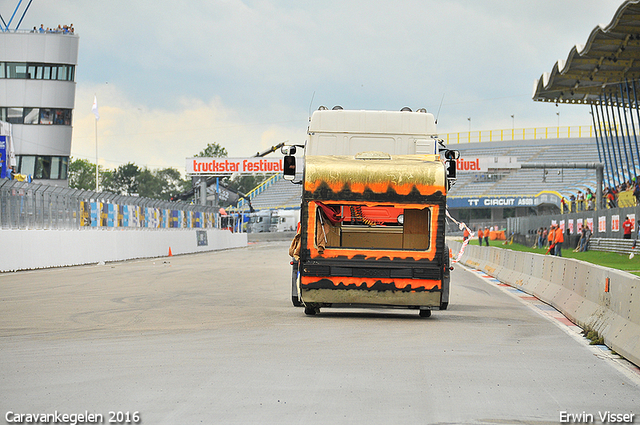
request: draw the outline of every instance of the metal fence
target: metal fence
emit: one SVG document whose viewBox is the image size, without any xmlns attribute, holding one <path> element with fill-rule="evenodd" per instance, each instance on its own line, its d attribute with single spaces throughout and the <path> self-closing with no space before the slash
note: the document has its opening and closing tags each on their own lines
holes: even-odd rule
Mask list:
<svg viewBox="0 0 640 425">
<path fill-rule="evenodd" d="M 448 144 L 470 143 L 491 142 L 511 140 L 533 140 L 548 139 L 571 138 L 594 137 L 593 126 L 567 126 L 559 127 L 525 128 L 518 128 L 494 130 L 482 130 L 448 133 L 440 133 L 438 137 L 442 139 Z"/>
<path fill-rule="evenodd" d="M 221 218 L 216 207 L 190 204 L 185 202 L 173 202 L 101 192 L 74 189 L 63 187 L 31 183 L 2 179 L 0 183 L 0 229 L 90 229 L 127 228 L 131 229 L 202 228 L 227 227 L 234 231 L 236 221 L 233 217 Z"/>
<path fill-rule="evenodd" d="M 567 214 L 563 214 L 509 218 L 507 220 L 507 235 L 514 233 L 525 235 L 535 235 L 536 230 L 540 228 L 548 228 L 554 222 L 566 231 L 568 229 L 570 235 L 577 235 L 578 230 L 584 225 L 588 225 L 593 232 L 593 237 L 604 238 L 615 238 L 622 239 L 623 235 L 623 230 L 622 225 L 627 216 L 635 223 L 633 232 L 634 236 L 638 232 L 637 221 L 640 217 L 640 207 L 634 207 L 588 210 Z"/>
</svg>

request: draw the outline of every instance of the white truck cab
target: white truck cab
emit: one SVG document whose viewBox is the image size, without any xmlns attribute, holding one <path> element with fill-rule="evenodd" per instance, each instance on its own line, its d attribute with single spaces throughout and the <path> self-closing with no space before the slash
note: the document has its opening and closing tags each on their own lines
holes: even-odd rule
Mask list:
<svg viewBox="0 0 640 425">
<path fill-rule="evenodd" d="M 379 151 L 394 155 L 433 154 L 438 154 L 436 125 L 434 115 L 426 112 L 390 111 L 335 110 L 321 109 L 313 112 L 308 131 L 309 138 L 306 148 L 305 156 L 328 155 L 355 155 L 362 152 L 373 151 Z"/>
</svg>

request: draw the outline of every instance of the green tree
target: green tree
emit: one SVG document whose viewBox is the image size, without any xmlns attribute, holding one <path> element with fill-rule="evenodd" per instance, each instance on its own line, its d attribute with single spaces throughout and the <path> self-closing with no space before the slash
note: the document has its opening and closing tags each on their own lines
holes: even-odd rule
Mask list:
<svg viewBox="0 0 640 425">
<path fill-rule="evenodd" d="M 99 172 L 100 190 L 112 192 L 117 193 L 121 193 L 115 190 L 114 173 L 113 171 L 108 169 L 102 171 L 102 167 L 99 167 Z"/>
<path fill-rule="evenodd" d="M 140 171 L 136 179 L 138 191 L 137 193 L 142 197 L 153 198 L 157 198 L 157 196 L 162 190 L 162 182 L 157 179 L 152 170 L 151 170 L 146 167 Z"/>
<path fill-rule="evenodd" d="M 168 200 L 172 195 L 189 190 L 192 185 L 191 179 L 183 179 L 179 171 L 173 168 L 166 168 L 164 169 L 156 170 L 156 176 L 162 183 L 162 190 L 159 194 L 162 199 Z"/>
<path fill-rule="evenodd" d="M 138 193 L 138 185 L 137 178 L 141 171 L 139 167 L 133 163 L 129 162 L 116 168 L 111 175 L 106 175 L 102 180 L 104 190 L 123 195 L 130 195 Z"/>
<path fill-rule="evenodd" d="M 89 161 L 84 159 L 75 159 L 71 158 L 68 171 L 68 182 L 70 188 L 85 190 L 95 190 L 95 164 L 93 164 Z"/>
<path fill-rule="evenodd" d="M 182 179 L 179 171 L 173 168 L 168 168 L 156 170 L 151 170 L 145 167 L 139 174 L 137 178 L 138 188 L 138 192 L 140 196 L 156 199 L 169 200 L 172 195 L 188 190 L 191 185 L 191 180 Z"/>
<path fill-rule="evenodd" d="M 206 148 L 199 153 L 194 156 L 196 157 L 227 157 L 228 153 L 226 149 L 217 143 L 209 143 Z"/>
<path fill-rule="evenodd" d="M 263 174 L 254 174 L 252 175 L 237 175 L 232 179 L 227 182 L 229 189 L 246 194 L 255 188 L 268 178 L 271 176 Z"/>
<path fill-rule="evenodd" d="M 188 191 L 191 187 L 191 179 L 183 179 L 178 169 L 170 168 L 151 170 L 146 167 L 142 169 L 133 163 L 128 163 L 118 167 L 114 170 L 104 169 L 99 165 L 99 172 L 100 190 L 114 193 L 130 195 L 135 194 L 154 199 L 169 200 L 172 195 Z M 83 159 L 71 160 L 69 167 L 69 187 L 77 189 L 95 190 L 95 164 Z"/>
</svg>

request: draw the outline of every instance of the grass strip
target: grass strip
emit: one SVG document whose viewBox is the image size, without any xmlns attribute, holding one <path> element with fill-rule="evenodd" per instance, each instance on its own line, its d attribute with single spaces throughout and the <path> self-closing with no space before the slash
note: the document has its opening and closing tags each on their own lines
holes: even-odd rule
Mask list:
<svg viewBox="0 0 640 425">
<path fill-rule="evenodd" d="M 628 254 L 619 254 L 611 252 L 592 251 L 582 252 L 575 252 L 570 248 L 563 248 L 562 252 L 562 256 L 566 258 L 572 258 L 605 267 L 625 271 L 640 277 L 640 251 L 630 260 Z M 516 251 L 536 253 L 545 255 L 547 247 L 540 249 L 526 246 L 514 243 L 512 244 L 503 244 L 504 241 L 494 240 L 490 241 L 490 246 L 499 248 L 510 249 Z M 478 240 L 471 240 L 470 245 L 478 246 Z"/>
</svg>

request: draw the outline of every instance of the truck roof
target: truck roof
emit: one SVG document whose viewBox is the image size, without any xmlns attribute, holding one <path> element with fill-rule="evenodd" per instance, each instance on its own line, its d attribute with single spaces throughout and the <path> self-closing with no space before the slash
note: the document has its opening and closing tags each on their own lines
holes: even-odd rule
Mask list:
<svg viewBox="0 0 640 425">
<path fill-rule="evenodd" d="M 400 134 L 425 136 L 426 135 L 437 135 L 434 114 L 423 112 L 344 110 L 339 110 L 317 110 L 312 115 L 309 127 L 309 133 L 348 133 L 371 134 Z"/>
</svg>

